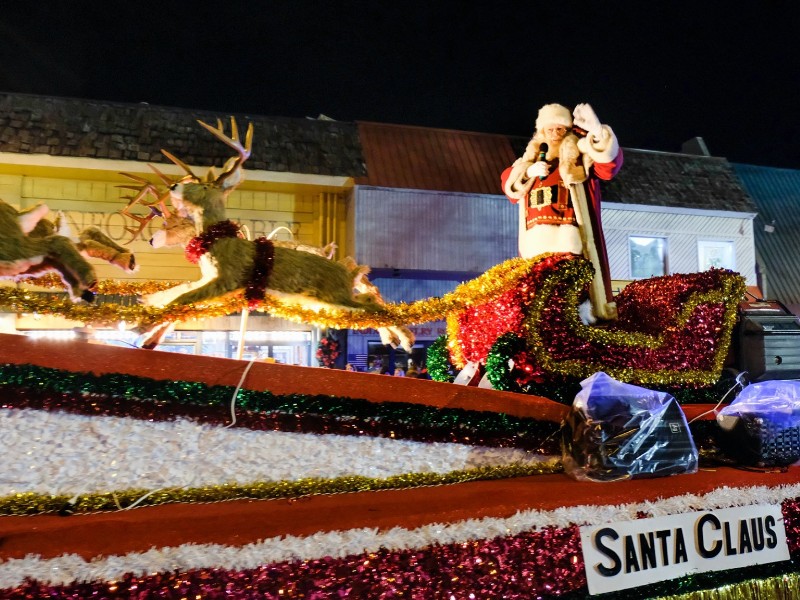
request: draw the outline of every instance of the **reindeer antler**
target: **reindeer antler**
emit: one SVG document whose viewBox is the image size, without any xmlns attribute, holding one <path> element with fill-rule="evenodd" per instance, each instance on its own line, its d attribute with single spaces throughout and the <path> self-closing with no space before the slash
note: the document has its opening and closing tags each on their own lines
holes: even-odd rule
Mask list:
<svg viewBox="0 0 800 600">
<path fill-rule="evenodd" d="M 200 178 L 196 176 L 188 165 L 178 158 L 166 150 L 161 149 L 162 154 L 174 163 L 185 171 L 189 177 L 195 181 L 200 181 Z"/>
<path fill-rule="evenodd" d="M 220 140 L 238 153 L 238 157 L 233 157 L 227 161 L 223 168 L 223 172 L 214 180 L 215 185 L 223 188 L 232 187 L 238 184 L 238 180 L 226 184 L 226 180 L 234 174 L 239 171 L 242 165 L 251 155 L 253 132 L 253 124 L 249 123 L 245 136 L 244 146 L 240 140 L 238 128 L 235 118 L 231 117 L 231 137 L 225 135 L 222 121 L 218 119 L 216 128 L 202 121 L 197 122 Z"/>
<path fill-rule="evenodd" d="M 157 187 L 146 179 L 137 175 L 126 173 L 119 173 L 139 183 L 141 185 L 119 185 L 118 188 L 133 190 L 135 194 L 122 197 L 128 200 L 127 206 L 118 212 L 123 215 L 139 223 L 138 228 L 125 226 L 125 230 L 133 235 L 127 243 L 132 243 L 140 234 L 155 217 L 169 218 L 170 214 L 166 206 L 166 202 L 170 194 L 168 189 L 161 194 Z M 140 203 L 150 210 L 150 214 L 142 216 L 131 212 L 132 207 Z M 171 181 L 159 171 L 151 165 L 151 167 L 161 179 L 170 185 Z M 153 202 L 147 203 L 144 198 L 151 195 L 156 198 Z"/>
</svg>

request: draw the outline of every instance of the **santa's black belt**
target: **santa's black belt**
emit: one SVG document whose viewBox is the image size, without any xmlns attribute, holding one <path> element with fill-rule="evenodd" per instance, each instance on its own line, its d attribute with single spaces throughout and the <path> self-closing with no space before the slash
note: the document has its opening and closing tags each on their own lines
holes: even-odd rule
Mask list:
<svg viewBox="0 0 800 600">
<path fill-rule="evenodd" d="M 564 186 L 558 185 L 554 186 L 535 188 L 529 192 L 529 207 L 535 208 L 553 204 L 554 197 L 556 206 L 559 210 L 565 210 L 569 205 L 569 192 Z"/>
</svg>

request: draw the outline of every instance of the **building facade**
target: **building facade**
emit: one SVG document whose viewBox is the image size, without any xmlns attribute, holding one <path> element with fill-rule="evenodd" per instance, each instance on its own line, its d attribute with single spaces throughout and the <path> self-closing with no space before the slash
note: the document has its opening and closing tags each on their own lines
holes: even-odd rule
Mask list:
<svg viewBox="0 0 800 600">
<path fill-rule="evenodd" d="M 372 268 L 371 278 L 387 301 L 410 301 L 443 294 L 517 254 L 517 210 L 500 191 L 499 174 L 521 154 L 527 139 L 499 135 L 373 123 L 342 123 L 325 119 L 291 119 L 235 114 L 240 125 L 252 121 L 256 132 L 252 155 L 245 164 L 246 179 L 229 197 L 228 216 L 246 226 L 252 237 L 272 234 L 316 246 L 338 243 L 338 257 L 351 256 Z M 204 111 L 0 93 L 0 198 L 22 209 L 43 201 L 54 211 L 62 211 L 74 232 L 95 224 L 118 242 L 129 242 L 125 219 L 118 211 L 127 203 L 126 172 L 159 183 L 149 164 L 174 178 L 184 174 L 159 152 L 164 147 L 202 175 L 209 166 L 220 166 L 233 152 L 197 125 L 196 120 L 227 122 L 229 115 Z M 624 148 L 625 163 L 618 177 L 604 186 L 603 221 L 614 287 L 618 290 L 633 279 L 723 266 L 740 272 L 751 286 L 757 285 L 753 224 L 757 209 L 725 158 L 654 152 Z M 313 350 L 321 333 L 313 327 L 254 313 L 243 327 L 239 315 L 181 325 L 163 349 L 220 356 L 270 359 L 314 366 Z M 197 279 L 198 269 L 186 261 L 181 249 L 153 249 L 146 241 L 158 225 L 154 223 L 129 245 L 136 255 L 140 270 L 131 276 L 106 264 L 96 264 L 100 278 L 182 281 Z M 382 346 L 375 331 L 341 332 L 347 359 L 363 368 L 371 355 L 405 367 L 409 357 Z M 83 325 L 29 315 L 6 314 L 3 321 L 6 330 L 72 333 Z M 444 331 L 444 322 L 413 324 L 418 341 L 411 358 L 421 363 L 426 347 Z M 136 333 L 117 330 L 95 331 L 95 336 L 130 344 Z"/>
<path fill-rule="evenodd" d="M 794 315 L 800 315 L 800 262 L 796 259 L 800 253 L 800 239 L 796 233 L 800 228 L 800 170 L 740 164 L 734 164 L 734 170 L 757 206 L 758 217 L 754 223 L 754 232 L 757 255 L 759 285 L 765 298 L 780 300 Z"/>
</svg>

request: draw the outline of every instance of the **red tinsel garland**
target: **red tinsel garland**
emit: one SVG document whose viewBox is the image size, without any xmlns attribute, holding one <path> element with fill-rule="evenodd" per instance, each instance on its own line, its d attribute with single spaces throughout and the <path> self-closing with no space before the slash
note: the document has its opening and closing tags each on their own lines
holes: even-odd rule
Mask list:
<svg viewBox="0 0 800 600">
<path fill-rule="evenodd" d="M 544 258 L 511 289 L 490 302 L 473 307 L 447 321 L 453 362 L 459 366 L 471 361 L 484 363 L 496 340 L 505 333 L 514 333 L 527 341 L 526 358 L 530 373 L 544 372 L 556 376 L 586 377 L 601 369 L 618 379 L 635 383 L 709 385 L 719 377 L 735 320 L 736 308 L 744 289 L 742 277 L 729 271 L 715 270 L 694 274 L 668 276 L 631 284 L 617 299 L 620 316 L 618 321 L 602 326 L 585 326 L 578 318 L 577 307 L 584 298 L 592 274 L 587 262 L 577 257 L 561 254 Z"/>
<path fill-rule="evenodd" d="M 239 225 L 229 220 L 225 220 L 211 225 L 205 229 L 202 233 L 192 238 L 187 244 L 185 248 L 185 256 L 188 261 L 193 264 L 197 264 L 201 256 L 208 252 L 213 243 L 219 239 L 240 237 L 240 229 Z"/>
<path fill-rule="evenodd" d="M 316 353 L 316 357 L 324 368 L 333 368 L 336 359 L 339 355 L 339 343 L 332 338 L 325 336 L 320 341 Z"/>
<path fill-rule="evenodd" d="M 244 295 L 250 309 L 255 309 L 264 298 L 270 276 L 271 276 L 274 264 L 274 245 L 271 241 L 264 237 L 260 237 L 254 241 L 255 247 L 255 253 L 253 269 L 245 289 Z"/>
</svg>

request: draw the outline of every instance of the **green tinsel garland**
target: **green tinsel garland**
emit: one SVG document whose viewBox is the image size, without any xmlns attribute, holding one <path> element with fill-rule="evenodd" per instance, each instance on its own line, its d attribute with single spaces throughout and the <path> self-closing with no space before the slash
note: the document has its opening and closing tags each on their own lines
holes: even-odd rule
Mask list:
<svg viewBox="0 0 800 600">
<path fill-rule="evenodd" d="M 237 410 L 278 413 L 293 415 L 304 414 L 326 415 L 338 418 L 356 418 L 388 421 L 416 427 L 456 429 L 468 429 L 489 434 L 502 434 L 513 431 L 525 438 L 524 432 L 530 432 L 550 423 L 529 418 L 519 418 L 509 414 L 453 408 L 444 408 L 400 402 L 385 402 L 377 403 L 364 399 L 323 395 L 289 394 L 277 394 L 267 391 L 240 389 L 236 401 Z M 85 397 L 93 395 L 123 399 L 127 402 L 147 402 L 162 407 L 166 404 L 212 408 L 229 407 L 234 387 L 218 385 L 212 386 L 199 382 L 159 380 L 119 373 L 97 375 L 90 373 L 65 371 L 33 365 L 0 364 L 0 386 L 21 386 L 41 391 L 46 390 L 62 394 L 78 394 Z"/>
<path fill-rule="evenodd" d="M 455 377 L 453 366 L 451 362 L 447 345 L 447 335 L 441 335 L 430 345 L 427 351 L 427 364 L 428 372 L 433 380 L 443 382 L 453 382 Z"/>
<path fill-rule="evenodd" d="M 486 368 L 488 377 L 494 388 L 499 390 L 524 393 L 544 397 L 566 405 L 571 405 L 576 395 L 581 388 L 579 379 L 570 377 L 548 374 L 544 381 L 532 380 L 520 385 L 517 378 L 521 373 L 516 369 L 512 369 L 509 365 L 509 360 L 513 359 L 521 353 L 526 351 L 526 340 L 518 335 L 510 332 L 500 336 L 493 345 L 487 357 Z"/>
<path fill-rule="evenodd" d="M 524 391 L 514 377 L 514 370 L 509 365 L 509 360 L 525 350 L 526 342 L 524 338 L 510 332 L 502 335 L 495 341 L 486 359 L 486 374 L 494 389 L 503 391 L 520 392 Z"/>
</svg>

